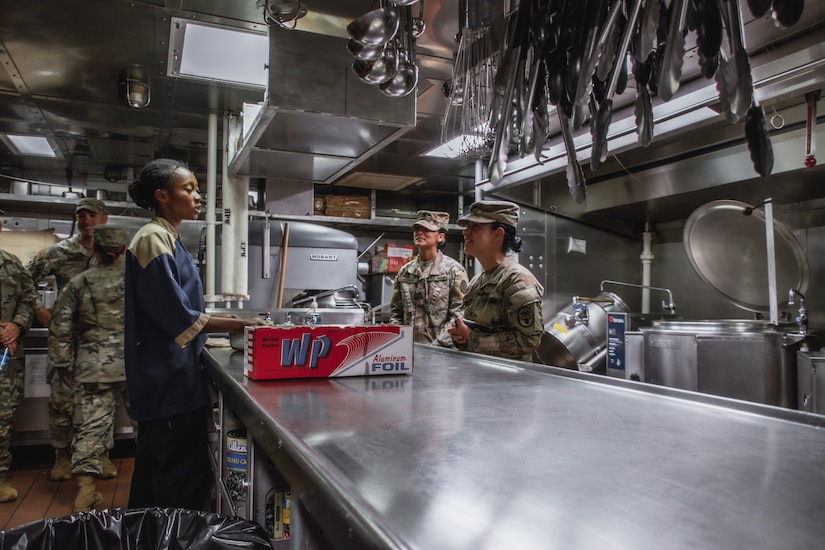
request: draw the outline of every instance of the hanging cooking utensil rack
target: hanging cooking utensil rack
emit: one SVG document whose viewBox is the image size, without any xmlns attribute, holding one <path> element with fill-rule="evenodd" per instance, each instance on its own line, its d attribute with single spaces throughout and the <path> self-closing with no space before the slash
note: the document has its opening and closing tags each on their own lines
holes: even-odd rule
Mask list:
<svg viewBox="0 0 825 550">
<path fill-rule="evenodd" d="M 493 135 L 490 123 L 490 111 L 493 99 L 493 83 L 498 64 L 498 54 L 492 44 L 490 20 L 491 0 L 485 0 L 480 2 L 460 2 L 460 8 L 464 8 L 460 16 L 464 24 L 459 35 L 459 42 L 455 60 L 442 132 L 442 143 L 456 155 L 479 158 L 485 156 L 489 153 Z"/>
</svg>

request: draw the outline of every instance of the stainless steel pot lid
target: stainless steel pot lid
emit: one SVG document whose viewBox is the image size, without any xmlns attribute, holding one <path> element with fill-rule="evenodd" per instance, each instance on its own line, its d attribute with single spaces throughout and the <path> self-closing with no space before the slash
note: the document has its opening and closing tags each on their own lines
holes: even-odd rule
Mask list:
<svg viewBox="0 0 825 550">
<path fill-rule="evenodd" d="M 750 216 L 744 216 L 744 210 L 752 206 L 743 202 L 731 200 L 718 200 L 701 206 L 690 215 L 684 230 L 684 241 L 688 258 L 697 274 L 708 284 L 724 295 L 730 302 L 746 310 L 760 312 L 768 310 L 770 305 L 768 287 L 767 250 L 764 211 L 755 209 Z M 809 280 L 809 265 L 802 247 L 787 227 L 774 219 L 774 232 L 778 304 L 787 301 L 788 290 L 793 287 L 805 294 Z"/>
</svg>

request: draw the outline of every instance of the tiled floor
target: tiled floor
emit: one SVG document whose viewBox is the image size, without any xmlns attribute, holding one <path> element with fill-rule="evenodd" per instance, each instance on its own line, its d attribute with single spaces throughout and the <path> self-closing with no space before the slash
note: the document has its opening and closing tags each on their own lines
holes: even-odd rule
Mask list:
<svg viewBox="0 0 825 550">
<path fill-rule="evenodd" d="M 12 448 L 13 464 L 8 474 L 9 481 L 18 491 L 18 500 L 0 504 L 0 529 L 8 529 L 45 518 L 55 518 L 72 513 L 73 503 L 77 490 L 77 483 L 74 478 L 67 481 L 56 482 L 49 479 L 49 472 L 53 464 L 53 450 L 47 446 Z M 104 496 L 104 504 L 101 508 L 124 508 L 128 505 L 129 488 L 134 465 L 134 445 L 130 442 L 118 441 L 110 454 L 112 461 L 119 470 L 116 478 L 96 481 L 97 490 Z"/>
</svg>

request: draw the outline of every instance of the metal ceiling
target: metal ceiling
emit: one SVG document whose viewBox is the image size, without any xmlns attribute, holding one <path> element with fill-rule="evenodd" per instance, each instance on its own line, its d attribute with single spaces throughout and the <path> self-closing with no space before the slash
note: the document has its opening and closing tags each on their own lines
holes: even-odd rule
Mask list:
<svg viewBox="0 0 825 550">
<path fill-rule="evenodd" d="M 77 187 L 106 188 L 104 169 L 114 167 L 118 186 L 150 159 L 159 156 L 179 157 L 203 175 L 207 164 L 207 113 L 241 113 L 243 104 L 263 102 L 263 90 L 195 81 L 167 75 L 171 20 L 175 17 L 265 32 L 262 12 L 252 0 L 2 0 L 0 14 L 0 133 L 42 134 L 55 138 L 64 158 L 52 160 L 15 156 L 0 142 L 0 174 L 61 185 L 67 182 L 67 165 L 72 167 L 72 181 Z M 743 144 L 743 129 L 719 119 L 656 137 L 651 147 L 624 146 L 596 172 L 587 171 L 589 198 L 585 205 L 577 205 L 567 198 L 563 167 L 535 166 L 507 175 L 496 190 L 524 202 L 582 220 L 617 219 L 631 222 L 685 219 L 697 205 L 719 197 L 746 200 L 756 186 L 771 194 L 779 186 L 787 203 L 825 196 L 825 192 L 813 189 L 809 182 L 822 179 L 822 166 L 810 170 L 786 167 L 770 178 L 723 176 L 710 187 L 691 180 L 692 172 L 673 170 L 681 162 L 715 161 L 731 152 L 737 160 L 727 167 L 740 170 Z M 394 193 L 410 196 L 471 194 L 475 178 L 474 161 L 427 158 L 418 155 L 439 143 L 446 102 L 440 87 L 450 77 L 456 34 L 459 29 L 459 0 L 423 0 L 426 31 L 416 44 L 420 78 L 416 96 L 414 126 L 375 152 L 348 166 L 345 170 L 419 178 L 421 183 Z M 811 61 L 811 70 L 801 82 L 766 81 L 762 101 L 769 113 L 774 108 L 785 117 L 785 128 L 771 135 L 779 155 L 796 146 L 804 119 L 804 92 L 819 89 L 825 81 L 821 39 L 825 32 L 825 2 L 807 0 L 802 20 L 791 29 L 777 29 L 769 18 L 747 19 L 746 38 L 756 68 L 774 52 L 804 50 L 820 57 Z M 377 0 L 302 0 L 308 16 L 298 20 L 296 32 L 310 31 L 344 39 L 346 23 L 378 6 Z M 152 92 L 151 104 L 142 110 L 129 109 L 120 98 L 118 79 L 124 68 L 135 64 L 150 68 Z M 279 169 L 288 175 L 293 168 L 268 159 L 257 163 L 252 156 L 248 174 L 258 177 L 277 177 Z M 698 67 L 689 50 L 682 84 L 686 94 L 697 77 Z M 619 103 L 633 107 L 633 82 Z M 0 179 L 0 193 L 8 181 Z"/>
<path fill-rule="evenodd" d="M 166 76 L 171 20 L 175 17 L 266 32 L 262 11 L 253 0 L 62 0 L 3 0 L 0 11 L 0 133 L 40 134 L 54 137 L 64 158 L 56 160 L 15 156 L 0 143 L 0 173 L 64 185 L 67 164 L 72 164 L 74 185 L 102 181 L 106 166 L 137 170 L 146 162 L 159 155 L 180 158 L 202 173 L 207 165 L 207 114 L 211 111 L 241 113 L 243 104 L 263 102 L 263 89 L 230 86 Z M 424 35 L 418 40 L 417 55 L 420 77 L 416 101 L 417 124 L 379 158 L 371 159 L 365 171 L 422 176 L 425 182 L 416 192 L 456 192 L 458 188 L 472 189 L 472 162 L 410 159 L 440 142 L 440 121 L 446 104 L 440 85 L 450 77 L 454 37 L 458 29 L 458 0 L 426 0 L 424 18 L 427 23 Z M 375 0 L 303 0 L 308 15 L 297 21 L 297 32 L 309 30 L 346 37 L 345 24 L 376 7 Z M 149 107 L 139 110 L 129 109 L 119 97 L 118 74 L 132 64 L 150 68 L 152 93 Z M 367 93 L 376 89 L 356 81 Z"/>
</svg>

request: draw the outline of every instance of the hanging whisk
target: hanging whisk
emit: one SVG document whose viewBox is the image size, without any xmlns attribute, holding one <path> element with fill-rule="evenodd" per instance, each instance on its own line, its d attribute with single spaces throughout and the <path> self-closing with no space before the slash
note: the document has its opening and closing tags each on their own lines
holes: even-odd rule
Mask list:
<svg viewBox="0 0 825 550">
<path fill-rule="evenodd" d="M 461 32 L 450 85 L 445 87 L 445 94 L 448 99 L 442 131 L 442 142 L 452 153 L 460 156 L 481 158 L 489 153 L 493 140 L 493 131 L 490 127 L 490 113 L 493 97 L 493 83 L 498 61 L 498 51 L 493 48 L 490 30 L 490 16 L 491 0 L 484 0 L 480 2 L 464 1 L 463 26 Z"/>
</svg>

